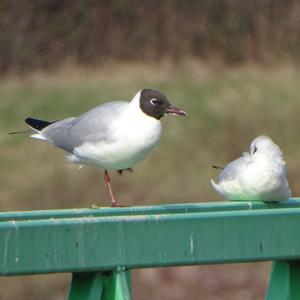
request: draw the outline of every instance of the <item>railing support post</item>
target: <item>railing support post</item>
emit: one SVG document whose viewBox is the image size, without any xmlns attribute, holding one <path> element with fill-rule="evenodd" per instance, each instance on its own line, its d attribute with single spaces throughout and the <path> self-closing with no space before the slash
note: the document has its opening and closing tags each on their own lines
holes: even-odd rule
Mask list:
<svg viewBox="0 0 300 300">
<path fill-rule="evenodd" d="M 297 261 L 293 261 L 287 262 L 283 261 L 273 262 L 273 263 L 269 285 L 266 297 L 266 300 L 296 300 L 300 299 L 300 263 Z"/>
<path fill-rule="evenodd" d="M 103 294 L 101 300 L 131 300 L 131 275 L 129 271 L 125 272 L 126 271 L 116 271 L 109 274 L 111 275 L 106 276 Z"/>
<path fill-rule="evenodd" d="M 104 283 L 102 274 L 99 272 L 97 273 L 73 273 L 72 276 L 72 280 L 68 295 L 68 300 L 80 300 L 84 299 L 89 300 L 100 300 L 103 291 Z"/>
<path fill-rule="evenodd" d="M 68 300 L 131 300 L 131 276 L 130 271 L 112 271 L 108 272 L 82 273 L 74 273 L 72 276 L 72 280 L 68 295 Z"/>
</svg>

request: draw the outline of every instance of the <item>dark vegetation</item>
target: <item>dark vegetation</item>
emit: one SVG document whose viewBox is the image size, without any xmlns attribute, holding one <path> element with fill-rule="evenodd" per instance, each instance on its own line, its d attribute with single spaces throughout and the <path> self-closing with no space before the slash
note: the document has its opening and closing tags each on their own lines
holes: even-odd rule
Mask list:
<svg viewBox="0 0 300 300">
<path fill-rule="evenodd" d="M 273 63 L 279 60 L 299 60 L 300 56 L 300 2 L 296 0 L 255 0 L 251 1 L 227 0 L 212 1 L 208 0 L 173 0 L 163 1 L 127 0 L 103 1 L 89 0 L 46 0 L 42 1 L 34 0 L 23 1 L 15 0 L 1 0 L 0 5 L 0 71 L 3 75 L 8 72 L 20 73 L 28 70 L 44 68 L 52 69 L 68 61 L 81 65 L 89 66 L 113 60 L 122 61 L 140 60 L 153 61 L 169 60 L 175 62 L 188 57 L 198 58 L 202 60 L 217 60 L 231 64 L 247 62 Z"/>
</svg>

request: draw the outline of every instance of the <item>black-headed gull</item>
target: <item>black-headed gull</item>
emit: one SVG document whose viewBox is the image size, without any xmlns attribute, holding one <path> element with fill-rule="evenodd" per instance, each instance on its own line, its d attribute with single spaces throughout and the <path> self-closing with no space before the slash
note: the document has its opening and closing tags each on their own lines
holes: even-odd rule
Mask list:
<svg viewBox="0 0 300 300">
<path fill-rule="evenodd" d="M 117 206 L 117 202 L 113 194 L 110 182 L 110 178 L 107 170 L 118 170 L 121 174 L 123 170 L 131 170 L 132 167 L 144 159 L 159 141 L 161 134 L 161 124 L 160 119 L 166 114 L 173 114 L 185 116 L 186 112 L 177 107 L 171 105 L 165 95 L 158 91 L 151 89 L 144 89 L 135 95 L 131 102 L 117 101 L 105 103 L 96 107 L 77 117 L 68 118 L 60 121 L 49 122 L 27 117 L 25 121 L 35 133 L 30 136 L 33 138 L 46 141 L 68 152 L 67 158 L 70 162 L 82 165 L 93 165 L 98 167 L 104 169 L 104 178 L 111 198 L 112 206 Z"/>
</svg>

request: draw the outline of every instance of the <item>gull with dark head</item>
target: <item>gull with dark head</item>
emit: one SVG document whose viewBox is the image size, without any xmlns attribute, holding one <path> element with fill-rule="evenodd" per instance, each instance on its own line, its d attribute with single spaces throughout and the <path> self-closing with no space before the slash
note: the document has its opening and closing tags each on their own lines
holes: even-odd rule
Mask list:
<svg viewBox="0 0 300 300">
<path fill-rule="evenodd" d="M 130 169 L 145 158 L 159 141 L 161 134 L 161 124 L 160 119 L 167 114 L 173 114 L 183 116 L 187 115 L 185 111 L 170 104 L 165 95 L 158 91 L 151 89 L 143 89 L 135 95 L 131 102 L 119 101 L 109 102 L 98 106 L 88 111 L 77 117 L 73 117 L 58 121 L 50 122 L 27 117 L 25 121 L 34 132 L 30 137 L 40 140 L 46 141 L 68 152 L 67 161 L 81 165 L 92 165 L 104 169 L 104 179 L 107 185 L 113 207 L 118 205 L 112 191 L 108 170 L 115 170 L 121 172 Z"/>
<path fill-rule="evenodd" d="M 263 135 L 253 140 L 250 147 L 250 152 L 243 153 L 243 156 L 231 162 L 223 168 L 219 176 L 219 182 L 215 183 L 212 179 L 211 182 L 215 190 L 228 200 L 262 201 L 269 202 L 273 202 L 284 201 L 291 197 L 291 191 L 287 180 L 286 169 L 286 164 L 283 158 L 283 155 L 279 147 L 268 137 Z"/>
</svg>

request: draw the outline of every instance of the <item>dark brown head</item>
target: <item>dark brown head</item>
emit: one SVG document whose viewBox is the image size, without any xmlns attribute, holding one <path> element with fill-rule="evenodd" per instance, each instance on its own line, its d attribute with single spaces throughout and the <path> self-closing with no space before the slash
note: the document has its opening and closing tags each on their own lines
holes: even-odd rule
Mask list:
<svg viewBox="0 0 300 300">
<path fill-rule="evenodd" d="M 144 89 L 141 91 L 140 98 L 140 107 L 143 112 L 149 116 L 159 120 L 160 119 L 166 114 L 173 114 L 177 115 L 186 116 L 187 114 L 186 112 L 179 108 L 171 105 L 165 95 L 160 92 L 156 90 L 150 89 Z"/>
</svg>

